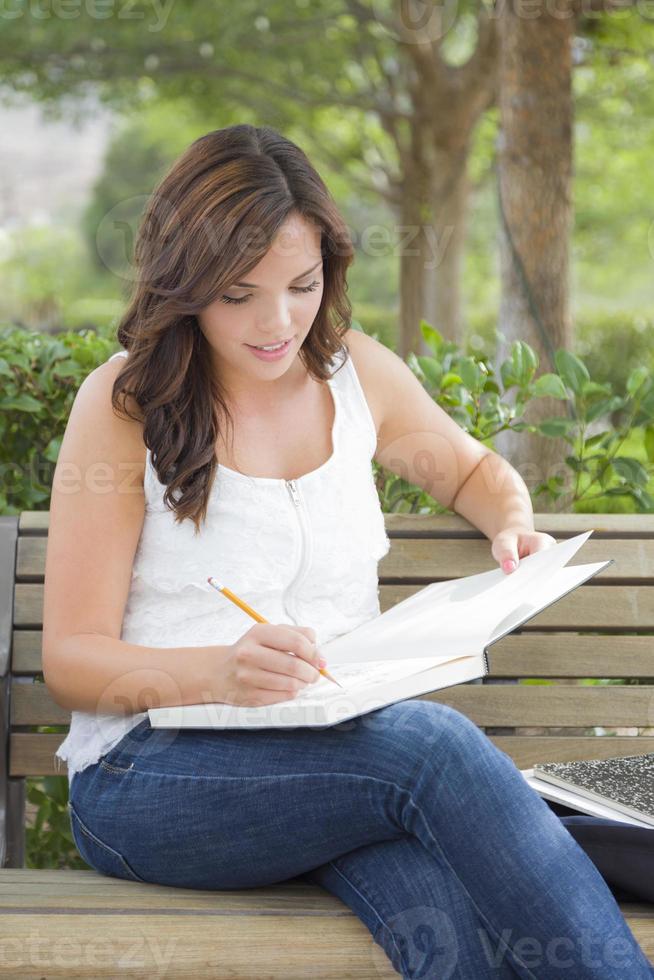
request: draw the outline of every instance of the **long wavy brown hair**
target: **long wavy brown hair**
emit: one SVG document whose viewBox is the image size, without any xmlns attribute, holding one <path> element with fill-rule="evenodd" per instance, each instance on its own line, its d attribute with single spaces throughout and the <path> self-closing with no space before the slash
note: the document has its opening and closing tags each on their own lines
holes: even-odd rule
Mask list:
<svg viewBox="0 0 654 980">
<path fill-rule="evenodd" d="M 240 124 L 210 132 L 194 141 L 176 161 L 151 194 L 141 218 L 134 247 L 135 280 L 132 295 L 117 330 L 117 339 L 129 353 L 112 389 L 113 409 L 143 423 L 143 438 L 159 480 L 165 485 L 164 504 L 175 512 L 177 524 L 190 517 L 198 534 L 205 518 L 216 469 L 216 443 L 223 420 L 234 428 L 219 378 L 215 377 L 209 345 L 195 317 L 232 283 L 245 276 L 267 253 L 281 225 L 293 212 L 313 222 L 321 229 L 324 287 L 319 311 L 298 354 L 310 375 L 322 382 L 330 376 L 329 362 L 343 345 L 341 338 L 351 324 L 351 307 L 347 294 L 346 271 L 355 254 L 348 229 L 321 177 L 298 146 L 271 128 Z"/>
</svg>

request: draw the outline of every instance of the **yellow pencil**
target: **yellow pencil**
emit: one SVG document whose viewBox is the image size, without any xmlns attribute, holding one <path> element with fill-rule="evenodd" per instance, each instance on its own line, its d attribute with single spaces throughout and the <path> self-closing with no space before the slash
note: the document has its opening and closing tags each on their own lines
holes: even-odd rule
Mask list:
<svg viewBox="0 0 654 980">
<path fill-rule="evenodd" d="M 212 577 L 208 577 L 208 581 L 211 586 L 224 595 L 255 620 L 261 623 L 267 623 L 268 621 L 237 596 L 228 588 L 220 583 Z M 324 668 L 318 668 L 321 675 L 322 675 L 340 687 L 342 687 L 336 679 Z"/>
</svg>

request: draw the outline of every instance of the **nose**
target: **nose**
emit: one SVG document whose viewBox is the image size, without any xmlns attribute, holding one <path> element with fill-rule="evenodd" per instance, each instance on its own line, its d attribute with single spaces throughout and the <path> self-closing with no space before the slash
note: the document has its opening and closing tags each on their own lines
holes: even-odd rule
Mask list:
<svg viewBox="0 0 654 980">
<path fill-rule="evenodd" d="M 271 299 L 267 305 L 259 325 L 261 332 L 270 335 L 271 338 L 287 337 L 291 331 L 292 321 L 288 298 L 284 295 Z"/>
</svg>

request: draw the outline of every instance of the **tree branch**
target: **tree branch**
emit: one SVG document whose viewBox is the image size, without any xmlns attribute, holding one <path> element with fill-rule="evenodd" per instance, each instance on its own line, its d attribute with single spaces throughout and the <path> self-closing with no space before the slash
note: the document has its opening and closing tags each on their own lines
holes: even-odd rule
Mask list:
<svg viewBox="0 0 654 980">
<path fill-rule="evenodd" d="M 204 77 L 236 79 L 258 86 L 262 86 L 287 99 L 315 108 L 345 106 L 367 112 L 372 112 L 390 119 L 410 118 L 409 114 L 404 113 L 385 102 L 348 95 L 332 88 L 323 95 L 317 93 L 309 94 L 294 82 L 281 82 L 267 76 L 263 77 L 243 69 L 196 60 L 186 62 L 177 49 L 170 61 L 161 52 L 161 46 L 155 51 L 159 61 L 156 69 L 150 72 L 136 64 L 120 63 L 120 56 L 127 52 L 116 49 L 103 49 L 100 57 L 86 45 L 77 45 L 69 51 L 52 51 L 42 56 L 41 73 L 48 82 L 47 67 L 69 70 L 68 58 L 77 53 L 85 54 L 95 62 L 96 69 L 89 80 L 95 82 L 108 81 L 114 79 L 137 79 L 149 74 L 156 78 L 157 73 L 169 75 L 198 75 Z M 16 66 L 35 71 L 33 57 L 13 60 Z M 142 55 L 143 61 L 154 52 L 146 49 Z M 139 57 L 138 53 L 131 52 L 135 61 Z M 76 77 L 71 69 L 71 76 Z"/>
</svg>

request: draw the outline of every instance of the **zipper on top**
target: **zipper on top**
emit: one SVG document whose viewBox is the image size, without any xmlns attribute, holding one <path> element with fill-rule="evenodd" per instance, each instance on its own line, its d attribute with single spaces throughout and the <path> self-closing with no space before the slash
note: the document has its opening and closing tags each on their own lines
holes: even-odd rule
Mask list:
<svg viewBox="0 0 654 980">
<path fill-rule="evenodd" d="M 283 600 L 287 613 L 298 623 L 298 618 L 293 591 L 304 578 L 309 565 L 311 553 L 311 541 L 309 525 L 304 504 L 296 480 L 286 480 L 285 484 L 299 522 L 300 532 L 300 561 L 294 577 L 284 593 Z"/>
</svg>

